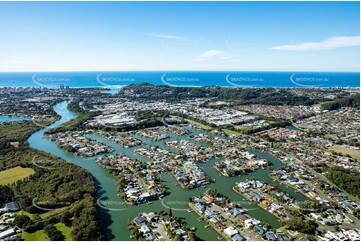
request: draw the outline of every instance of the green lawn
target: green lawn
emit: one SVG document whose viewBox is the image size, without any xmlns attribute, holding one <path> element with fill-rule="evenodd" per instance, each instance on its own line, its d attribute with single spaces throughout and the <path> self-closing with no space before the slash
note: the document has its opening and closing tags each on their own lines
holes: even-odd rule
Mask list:
<svg viewBox="0 0 361 242">
<path fill-rule="evenodd" d="M 46 212 L 42 214 L 40 214 L 40 217 L 43 219 L 56 215 L 62 212 L 66 209 L 67 209 L 67 207 L 63 207 L 63 208 L 56 209 Z"/>
<path fill-rule="evenodd" d="M 238 132 L 231 130 L 227 129 L 223 129 L 224 132 L 229 135 L 233 135 L 238 136 L 243 135 L 239 132 Z"/>
<path fill-rule="evenodd" d="M 23 235 L 25 240 L 28 241 L 44 241 L 48 240 L 43 230 L 38 230 L 37 232 L 31 233 L 24 232 Z M 69 227 L 64 224 L 59 222 L 60 223 L 55 224 L 55 227 L 60 231 L 61 231 L 64 236 L 66 241 L 71 241 L 72 239 L 71 235 L 72 227 Z"/>
<path fill-rule="evenodd" d="M 23 210 L 19 211 L 15 214 L 20 215 L 26 215 L 31 219 L 33 219 L 33 214 L 30 213 Z"/>
<path fill-rule="evenodd" d="M 213 129 L 212 128 L 211 126 L 205 125 L 195 121 L 188 119 L 186 119 L 188 122 L 198 125 L 204 129 L 209 130 Z"/>
<path fill-rule="evenodd" d="M 297 233 L 297 235 L 293 236 L 289 233 L 288 232 L 285 226 L 283 227 L 278 228 L 278 230 L 279 230 L 290 236 L 294 238 L 294 240 L 297 240 L 307 235 L 303 233 Z"/>
<path fill-rule="evenodd" d="M 64 207 L 62 208 L 56 209 L 40 214 L 40 217 L 43 219 L 49 218 L 49 217 L 57 215 L 60 213 L 61 213 L 66 209 L 69 207 Z M 33 219 L 34 218 L 34 214 L 32 214 L 23 210 L 22 210 L 18 212 L 17 211 L 17 215 L 25 215 L 29 216 L 30 219 Z"/>
<path fill-rule="evenodd" d="M 48 240 L 43 230 L 39 230 L 33 233 L 29 233 L 25 232 L 23 233 L 24 237 L 25 240 L 28 241 L 44 241 Z"/>
<path fill-rule="evenodd" d="M 259 206 L 264 209 L 264 208 L 268 207 L 268 205 L 261 202 L 261 203 L 258 204 L 258 206 Z"/>
<path fill-rule="evenodd" d="M 25 178 L 35 173 L 35 171 L 31 168 L 23 168 L 19 166 L 6 170 L 0 172 L 0 185 L 7 185 L 13 183 L 17 181 Z"/>
<path fill-rule="evenodd" d="M 72 239 L 71 235 L 72 227 L 69 227 L 64 224 L 59 222 L 60 223 L 55 224 L 55 226 L 58 230 L 62 232 L 62 233 L 65 237 L 66 242 L 67 241 L 71 241 Z"/>
</svg>

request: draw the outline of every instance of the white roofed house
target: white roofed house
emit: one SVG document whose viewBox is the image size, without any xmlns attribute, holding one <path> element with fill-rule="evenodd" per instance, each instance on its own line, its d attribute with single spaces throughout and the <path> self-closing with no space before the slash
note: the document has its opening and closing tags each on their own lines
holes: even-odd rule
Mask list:
<svg viewBox="0 0 361 242">
<path fill-rule="evenodd" d="M 0 212 L 14 212 L 20 210 L 19 204 L 16 202 L 8 202 L 10 203 L 6 203 L 4 207 L 0 209 Z"/>
<path fill-rule="evenodd" d="M 16 235 L 16 233 L 17 233 L 15 228 L 11 228 L 7 230 L 0 233 L 0 240 L 5 239 L 11 236 Z"/>
<path fill-rule="evenodd" d="M 225 233 L 230 237 L 231 237 L 238 233 L 238 231 L 233 227 L 229 227 L 225 229 L 224 228 L 224 233 Z"/>
</svg>

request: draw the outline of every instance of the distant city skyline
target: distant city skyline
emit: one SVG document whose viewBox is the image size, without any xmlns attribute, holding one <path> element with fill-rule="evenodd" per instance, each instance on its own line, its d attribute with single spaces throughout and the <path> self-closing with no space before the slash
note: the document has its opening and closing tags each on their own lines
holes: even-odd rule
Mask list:
<svg viewBox="0 0 361 242">
<path fill-rule="evenodd" d="M 81 71 L 136 71 L 179 70 L 222 71 L 226 70 L 247 71 L 324 71 L 359 72 L 360 60 L 360 2 L 0 2 L 0 72 Z"/>
</svg>

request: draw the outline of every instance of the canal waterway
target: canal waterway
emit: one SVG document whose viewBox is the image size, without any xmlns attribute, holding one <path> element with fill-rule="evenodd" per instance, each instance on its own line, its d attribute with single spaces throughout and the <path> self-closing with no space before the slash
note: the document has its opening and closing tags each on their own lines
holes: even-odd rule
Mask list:
<svg viewBox="0 0 361 242">
<path fill-rule="evenodd" d="M 0 116 L 0 123 L 3 122 L 10 122 L 19 121 L 30 120 L 32 119 L 28 117 L 12 116 Z"/>
<path fill-rule="evenodd" d="M 211 179 L 215 179 L 215 182 L 208 185 L 204 188 L 189 190 L 185 190 L 178 186 L 176 180 L 168 173 L 162 173 L 162 182 L 166 186 L 168 195 L 162 200 L 154 201 L 150 204 L 145 204 L 138 206 L 130 206 L 125 204 L 119 196 L 117 187 L 114 179 L 110 173 L 94 161 L 98 157 L 86 158 L 80 157 L 59 148 L 55 142 L 43 137 L 44 133 L 50 129 L 58 126 L 76 117 L 76 115 L 67 109 L 68 102 L 63 102 L 54 106 L 54 111 L 61 116 L 61 119 L 49 126 L 33 134 L 28 140 L 31 147 L 48 152 L 65 160 L 80 166 L 86 169 L 93 175 L 98 187 L 98 191 L 96 200 L 99 207 L 102 229 L 107 235 L 108 239 L 117 240 L 130 240 L 130 234 L 127 228 L 128 219 L 131 219 L 140 213 L 146 211 L 168 211 L 171 207 L 173 215 L 181 218 L 187 223 L 188 227 L 195 227 L 197 236 L 204 240 L 217 240 L 218 234 L 211 228 L 205 228 L 205 223 L 198 220 L 198 216 L 192 212 L 188 212 L 189 208 L 187 204 L 190 197 L 200 195 L 208 188 L 216 189 L 228 197 L 233 201 L 241 203 L 251 216 L 262 221 L 266 222 L 275 228 L 280 226 L 279 219 L 256 205 L 244 200 L 242 196 L 233 191 L 232 188 L 236 183 L 247 179 L 258 178 L 285 191 L 299 201 L 303 201 L 307 199 L 304 195 L 297 193 L 292 189 L 272 180 L 268 175 L 269 169 L 260 169 L 249 174 L 230 178 L 222 176 L 213 167 L 214 162 L 221 159 L 213 159 L 207 162 L 199 164 Z M 134 150 L 140 147 L 124 148 L 115 143 L 94 134 L 89 134 L 90 138 L 98 140 L 111 146 L 115 149 L 113 153 L 123 153 L 128 156 L 146 162 L 147 158 L 134 154 Z M 207 146 L 206 144 L 189 139 L 188 135 L 179 136 L 170 134 L 170 138 L 156 142 L 148 140 L 136 135 L 134 137 L 141 139 L 146 147 L 158 145 L 160 147 L 178 153 L 179 151 L 163 144 L 168 140 L 183 139 Z M 281 167 L 284 164 L 271 155 L 263 152 L 255 151 L 248 151 L 268 160 L 272 165 L 273 169 Z M 192 129 L 193 134 L 201 132 Z"/>
</svg>

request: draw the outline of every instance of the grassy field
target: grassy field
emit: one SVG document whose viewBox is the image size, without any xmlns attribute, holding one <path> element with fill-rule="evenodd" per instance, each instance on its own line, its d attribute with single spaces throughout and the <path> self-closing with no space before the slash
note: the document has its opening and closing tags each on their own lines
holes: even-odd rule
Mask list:
<svg viewBox="0 0 361 242">
<path fill-rule="evenodd" d="M 268 205 L 261 202 L 262 203 L 256 204 L 259 206 L 264 209 L 268 207 Z"/>
<path fill-rule="evenodd" d="M 19 166 L 17 167 L 16 167 L 3 171 L 0 172 L 0 185 L 5 185 L 13 183 L 17 181 L 25 178 L 35 173 L 35 171 L 31 168 L 23 168 Z"/>
<path fill-rule="evenodd" d="M 298 240 L 306 236 L 306 234 L 302 233 L 298 233 L 294 235 L 296 236 L 292 236 L 288 231 L 286 228 L 286 226 L 283 227 L 278 228 L 278 230 L 279 230 L 290 236 L 294 238 L 294 240 Z"/>
<path fill-rule="evenodd" d="M 33 220 L 34 218 L 33 214 L 30 213 L 23 210 L 18 211 L 16 214 L 19 215 L 27 215 L 29 218 Z"/>
<path fill-rule="evenodd" d="M 361 160 L 360 159 L 360 151 L 358 150 L 354 150 L 345 148 L 341 146 L 333 146 L 329 148 L 330 150 L 340 153 L 349 155 L 355 159 Z"/>
<path fill-rule="evenodd" d="M 33 233 L 29 233 L 25 232 L 23 234 L 25 242 L 26 241 L 44 241 L 48 240 L 43 230 L 39 230 Z"/>
<path fill-rule="evenodd" d="M 66 207 L 62 207 L 64 208 L 60 208 L 56 209 L 40 214 L 40 217 L 43 219 L 49 218 L 50 217 L 61 213 L 66 209 L 68 208 Z"/>
<path fill-rule="evenodd" d="M 244 135 L 242 133 L 235 131 L 227 129 L 223 129 L 223 130 L 226 134 L 231 135 L 239 136 Z"/>
<path fill-rule="evenodd" d="M 213 128 L 207 125 L 202 124 L 198 122 L 188 119 L 186 119 L 188 122 L 198 125 L 203 128 L 207 130 L 211 130 Z"/>
<path fill-rule="evenodd" d="M 72 240 L 71 233 L 72 227 L 69 227 L 64 224 L 59 222 L 60 223 L 55 224 L 55 226 L 58 230 L 62 232 L 62 233 L 65 237 L 66 242 L 67 241 L 71 241 Z"/>
</svg>

